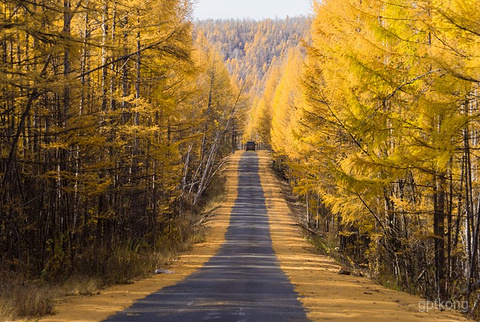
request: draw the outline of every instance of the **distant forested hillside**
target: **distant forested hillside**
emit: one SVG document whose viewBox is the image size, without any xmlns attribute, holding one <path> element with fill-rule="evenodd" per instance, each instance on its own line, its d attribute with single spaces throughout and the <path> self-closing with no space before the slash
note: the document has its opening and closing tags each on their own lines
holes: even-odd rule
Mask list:
<svg viewBox="0 0 480 322">
<path fill-rule="evenodd" d="M 212 20 L 200 21 L 196 23 L 196 28 L 194 35 L 197 40 L 204 37 L 223 54 L 228 68 L 233 75 L 245 80 L 248 89 L 252 89 L 254 94 L 260 94 L 264 87 L 264 77 L 268 71 L 269 67 L 286 55 L 289 48 L 297 47 L 307 37 L 310 26 L 310 19 L 306 17 L 297 17 L 281 20 L 266 20 L 262 21 L 246 20 L 224 20 L 216 21 Z"/>
</svg>

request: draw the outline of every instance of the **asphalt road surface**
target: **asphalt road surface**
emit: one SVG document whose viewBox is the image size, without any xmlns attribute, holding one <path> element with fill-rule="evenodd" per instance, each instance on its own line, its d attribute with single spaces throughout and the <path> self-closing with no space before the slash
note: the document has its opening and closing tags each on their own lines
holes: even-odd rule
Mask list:
<svg viewBox="0 0 480 322">
<path fill-rule="evenodd" d="M 163 289 L 137 302 L 131 307 L 107 319 L 106 321 L 274 321 L 307 321 L 306 314 L 291 283 L 281 269 L 273 251 L 264 197 L 260 182 L 258 160 L 256 152 L 246 152 L 241 158 L 239 168 L 239 180 L 238 195 L 231 217 L 225 240 L 218 253 L 214 256 L 199 270 L 180 283 Z"/>
</svg>

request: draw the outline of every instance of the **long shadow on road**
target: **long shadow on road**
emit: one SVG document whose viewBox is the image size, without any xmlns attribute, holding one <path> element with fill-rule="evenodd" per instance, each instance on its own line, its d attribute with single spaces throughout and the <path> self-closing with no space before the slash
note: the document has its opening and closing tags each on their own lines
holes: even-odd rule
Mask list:
<svg viewBox="0 0 480 322">
<path fill-rule="evenodd" d="M 255 152 L 245 152 L 240 160 L 238 196 L 232 212 L 229 227 L 226 234 L 226 240 L 222 245 L 218 253 L 214 256 L 199 270 L 178 284 L 163 289 L 137 302 L 131 307 L 107 319 L 106 321 L 203 321 L 207 320 L 228 321 L 307 321 L 306 313 L 298 299 L 298 295 L 286 276 L 280 268 L 272 247 L 264 195 L 260 183 L 258 158 Z"/>
</svg>

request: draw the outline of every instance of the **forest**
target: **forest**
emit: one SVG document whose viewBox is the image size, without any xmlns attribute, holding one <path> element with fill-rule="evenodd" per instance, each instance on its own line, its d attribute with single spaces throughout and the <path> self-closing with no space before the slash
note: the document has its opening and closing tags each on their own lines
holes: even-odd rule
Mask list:
<svg viewBox="0 0 480 322">
<path fill-rule="evenodd" d="M 473 0 L 435 1 L 326 0 L 314 2 L 314 16 L 260 21 L 247 20 L 193 21 L 190 0 L 154 0 L 146 2 L 131 0 L 1 0 L 0 45 L 0 299 L 17 302 L 43 285 L 68 281 L 73 276 L 96 277 L 102 285 L 121 283 L 152 271 L 166 251 L 178 250 L 195 237 L 195 225 L 213 182 L 225 159 L 246 139 L 254 139 L 272 151 L 275 168 L 306 206 L 305 225 L 322 237 L 314 241 L 322 251 L 357 269 L 367 270 L 383 285 L 421 295 L 432 300 L 467 300 L 471 317 L 480 318 L 480 211 L 479 160 L 480 4 Z M 52 312 L 48 298 L 30 311 L 9 312 L 10 316 L 36 316 Z"/>
<path fill-rule="evenodd" d="M 315 15 L 306 44 L 289 50 L 279 66 L 272 66 L 267 73 L 264 92 L 257 98 L 247 130 L 252 137 L 258 137 L 272 148 L 276 157 L 275 166 L 291 183 L 295 191 L 307 204 L 305 223 L 329 237 L 319 242 L 327 254 L 340 253 L 341 258 L 353 266 L 370 270 L 378 281 L 386 285 L 422 295 L 431 300 L 468 300 L 470 313 L 475 319 L 480 316 L 479 250 L 480 224 L 479 149 L 479 85 L 480 5 L 478 1 L 429 1 L 327 0 L 315 3 Z"/>
<path fill-rule="evenodd" d="M 279 19 L 275 20 L 269 19 L 257 21 L 247 19 L 241 20 L 230 19 L 226 20 L 216 20 L 196 21 L 195 26 L 195 34 L 204 35 L 207 39 L 223 56 L 228 69 L 233 76 L 245 82 L 245 89 L 249 94 L 250 98 L 260 95 L 264 90 L 266 74 L 271 67 L 279 62 L 289 49 L 299 46 L 306 38 L 310 25 L 310 19 L 306 17 L 288 17 L 283 20 Z"/>
<path fill-rule="evenodd" d="M 153 272 L 164 254 L 180 248 L 195 236 L 194 229 L 207 187 L 235 144 L 236 127 L 246 103 L 241 84 L 230 75 L 220 54 L 204 38 L 192 40 L 191 2 L 180 0 L 159 0 L 144 2 L 125 0 L 53 0 L 31 1 L 5 0 L 0 2 L 2 16 L 0 30 L 0 96 L 0 311 L 11 317 L 40 315 L 53 311 L 48 290 L 33 300 L 37 289 L 46 285 L 66 282 L 73 276 L 84 276 L 99 279 L 99 285 L 119 283 Z M 18 307 L 18 312 L 7 311 L 10 304 Z"/>
</svg>

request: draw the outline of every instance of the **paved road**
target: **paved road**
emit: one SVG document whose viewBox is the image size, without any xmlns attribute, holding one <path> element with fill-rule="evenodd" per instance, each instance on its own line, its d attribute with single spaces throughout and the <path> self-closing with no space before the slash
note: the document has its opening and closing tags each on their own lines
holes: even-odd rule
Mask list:
<svg viewBox="0 0 480 322">
<path fill-rule="evenodd" d="M 107 321 L 271 321 L 307 321 L 306 314 L 289 280 L 280 268 L 272 247 L 264 197 L 258 172 L 258 159 L 255 152 L 245 152 L 241 159 L 239 169 L 239 180 L 238 197 L 232 213 L 229 227 L 226 234 L 226 240 L 216 255 L 198 271 L 179 284 L 165 288 L 137 302 L 130 308 L 107 319 Z"/>
</svg>

